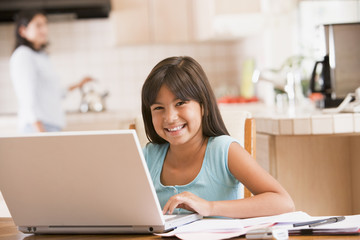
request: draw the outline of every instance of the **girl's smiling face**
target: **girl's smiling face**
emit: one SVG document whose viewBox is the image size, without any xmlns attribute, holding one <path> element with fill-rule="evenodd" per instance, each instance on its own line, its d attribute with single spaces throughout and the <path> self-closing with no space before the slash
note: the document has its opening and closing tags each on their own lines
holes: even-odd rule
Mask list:
<svg viewBox="0 0 360 240">
<path fill-rule="evenodd" d="M 200 104 L 193 100 L 182 100 L 177 98 L 169 89 L 166 85 L 162 85 L 159 91 L 155 101 L 151 106 L 152 121 L 156 132 L 158 135 L 167 141 L 172 145 L 179 145 L 187 143 L 191 140 L 195 140 L 195 141 L 203 139 L 202 128 L 202 109 Z"/>
</svg>

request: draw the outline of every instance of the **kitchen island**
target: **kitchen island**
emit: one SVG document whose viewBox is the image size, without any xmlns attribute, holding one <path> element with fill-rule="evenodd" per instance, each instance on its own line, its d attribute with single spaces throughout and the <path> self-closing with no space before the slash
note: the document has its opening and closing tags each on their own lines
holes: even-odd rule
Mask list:
<svg viewBox="0 0 360 240">
<path fill-rule="evenodd" d="M 225 108 L 243 108 L 252 112 L 256 122 L 257 134 L 256 153 L 258 162 L 283 185 L 293 198 L 297 210 L 304 211 L 312 215 L 337 215 L 360 214 L 360 113 L 323 114 L 320 110 L 313 108 L 304 108 L 291 111 L 279 111 L 274 107 L 257 104 L 249 107 L 239 104 L 228 104 Z"/>
</svg>

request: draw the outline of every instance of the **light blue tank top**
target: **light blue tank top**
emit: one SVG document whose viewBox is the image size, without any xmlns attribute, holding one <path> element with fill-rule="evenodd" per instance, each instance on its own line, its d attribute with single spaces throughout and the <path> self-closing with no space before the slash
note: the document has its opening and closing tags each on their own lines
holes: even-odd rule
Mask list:
<svg viewBox="0 0 360 240">
<path fill-rule="evenodd" d="M 160 178 L 161 173 L 165 157 L 169 147 L 169 143 L 163 144 L 158 144 L 148 143 L 143 150 L 144 154 L 154 186 L 162 208 L 163 208 L 170 197 L 179 193 L 186 191 L 190 192 L 200 197 L 209 201 L 229 200 L 240 199 L 240 182 L 230 173 L 228 166 L 228 152 L 230 144 L 238 141 L 231 137 L 226 135 L 216 137 L 210 137 L 208 141 L 202 167 L 196 178 L 191 182 L 185 185 L 165 186 L 161 183 Z M 181 209 L 177 209 L 178 213 L 185 213 L 188 211 Z"/>
</svg>

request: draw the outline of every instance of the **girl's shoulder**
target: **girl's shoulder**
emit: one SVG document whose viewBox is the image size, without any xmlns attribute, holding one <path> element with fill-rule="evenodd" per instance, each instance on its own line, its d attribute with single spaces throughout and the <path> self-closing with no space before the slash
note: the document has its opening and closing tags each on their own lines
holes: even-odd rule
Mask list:
<svg viewBox="0 0 360 240">
<path fill-rule="evenodd" d="M 236 139 L 228 135 L 220 135 L 222 136 L 211 137 L 209 138 L 206 153 L 206 167 L 213 177 L 214 175 L 217 180 L 222 183 L 233 184 L 237 182 L 236 178 L 232 174 L 229 169 L 228 162 L 229 151 L 231 143 L 240 143 Z"/>
<path fill-rule="evenodd" d="M 217 158 L 221 157 L 227 159 L 228 153 L 230 146 L 233 142 L 237 143 L 240 145 L 239 141 L 232 137 L 228 135 L 220 135 L 222 136 L 211 137 L 209 138 L 207 146 L 207 151 L 208 155 Z"/>
<path fill-rule="evenodd" d="M 210 137 L 209 139 L 208 146 L 218 148 L 223 148 L 223 147 L 227 148 L 229 147 L 231 143 L 235 142 L 240 144 L 238 140 L 228 135 L 220 135 L 222 136 Z"/>
</svg>

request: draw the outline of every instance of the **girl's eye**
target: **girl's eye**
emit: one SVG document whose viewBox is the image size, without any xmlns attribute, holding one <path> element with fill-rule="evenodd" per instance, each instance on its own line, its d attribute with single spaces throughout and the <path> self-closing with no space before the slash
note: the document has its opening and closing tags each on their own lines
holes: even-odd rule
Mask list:
<svg viewBox="0 0 360 240">
<path fill-rule="evenodd" d="M 186 101 L 180 101 L 176 103 L 176 106 L 180 106 L 186 104 Z"/>
<path fill-rule="evenodd" d="M 162 107 L 158 106 L 157 107 L 153 107 L 152 109 L 153 111 L 158 110 L 164 109 Z"/>
</svg>

